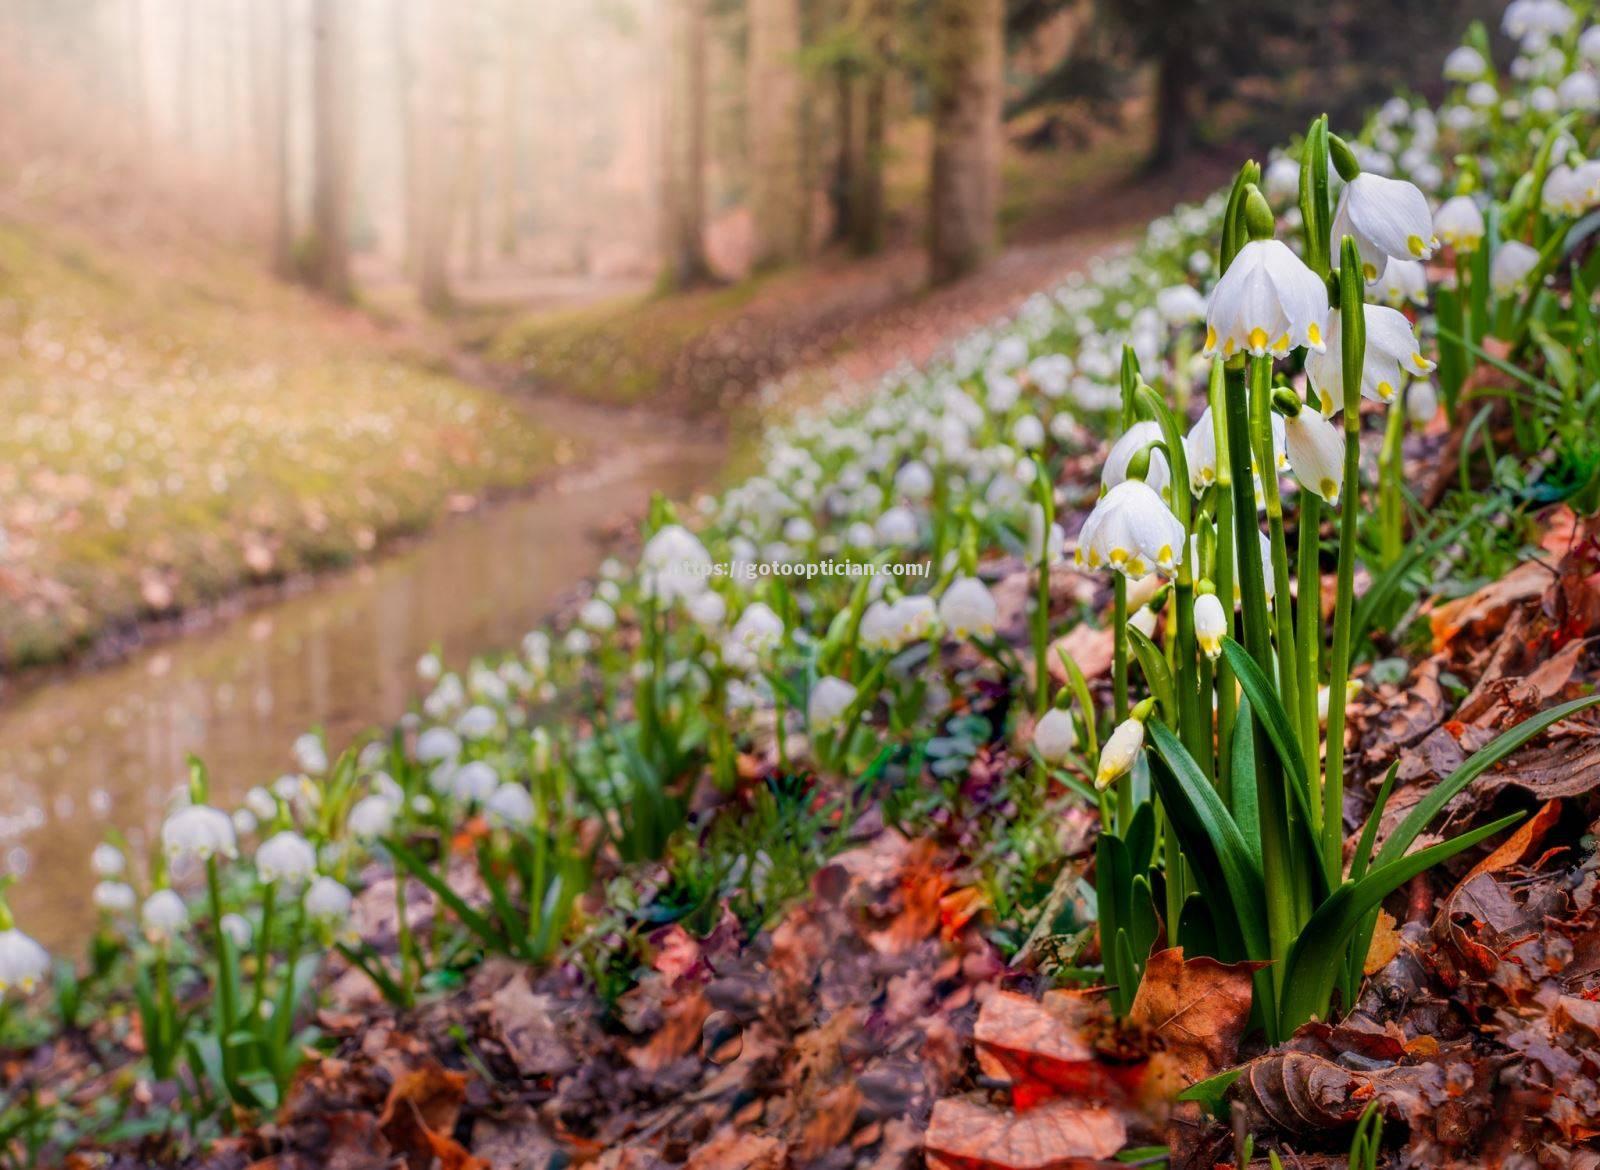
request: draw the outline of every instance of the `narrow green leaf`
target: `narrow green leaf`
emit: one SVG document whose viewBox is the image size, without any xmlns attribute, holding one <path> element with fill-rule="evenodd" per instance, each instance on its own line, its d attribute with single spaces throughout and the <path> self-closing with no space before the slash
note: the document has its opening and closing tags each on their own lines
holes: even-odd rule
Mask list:
<svg viewBox="0 0 1600 1170">
<path fill-rule="evenodd" d="M 1179 717 L 1173 676 L 1161 649 L 1143 632 L 1130 625 L 1127 629 L 1127 636 L 1146 678 L 1151 691 L 1160 703 L 1162 711 L 1168 718 L 1175 720 Z"/>
</svg>

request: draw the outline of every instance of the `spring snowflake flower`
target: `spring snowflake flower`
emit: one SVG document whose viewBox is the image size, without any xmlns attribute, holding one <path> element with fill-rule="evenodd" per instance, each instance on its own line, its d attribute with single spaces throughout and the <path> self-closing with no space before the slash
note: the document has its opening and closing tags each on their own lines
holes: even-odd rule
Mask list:
<svg viewBox="0 0 1600 1170">
<path fill-rule="evenodd" d="M 1204 353 L 1208 358 L 1220 352 L 1226 359 L 1239 352 L 1280 357 L 1301 346 L 1320 352 L 1324 347 L 1323 332 L 1328 313 L 1327 292 L 1323 282 L 1281 240 L 1253 240 L 1242 247 L 1213 290 L 1208 311 Z"/>
<path fill-rule="evenodd" d="M 1600 24 L 1591 24 L 1578 38 L 1577 46 L 1580 56 L 1592 64 L 1600 64 Z"/>
<path fill-rule="evenodd" d="M 316 852 L 310 843 L 298 833 L 286 830 L 278 833 L 261 844 L 254 855 L 258 875 L 263 882 L 283 882 L 297 885 L 306 880 L 315 872 L 317 864 Z"/>
<path fill-rule="evenodd" d="M 530 792 L 520 784 L 507 783 L 498 787 L 484 804 L 485 816 L 491 824 L 511 829 L 522 829 L 532 824 L 535 816 L 535 807 Z"/>
<path fill-rule="evenodd" d="M 1163 438 L 1160 424 L 1151 420 L 1143 420 L 1133 424 L 1120 436 L 1107 453 L 1102 469 L 1102 487 L 1108 489 L 1127 479 L 1129 465 L 1138 453 Z M 1159 450 L 1150 450 L 1144 482 L 1165 497 L 1169 494 L 1170 470 L 1165 454 Z"/>
<path fill-rule="evenodd" d="M 219 924 L 223 932 L 237 949 L 243 950 L 250 945 L 254 932 L 251 923 L 242 915 L 230 912 L 224 915 Z"/>
<path fill-rule="evenodd" d="M 351 910 L 353 899 L 350 890 L 337 881 L 327 876 L 318 876 L 311 884 L 304 897 L 303 903 L 306 914 L 312 919 L 325 924 L 336 925 L 347 919 Z"/>
<path fill-rule="evenodd" d="M 1185 437 L 1184 442 L 1192 492 L 1197 497 L 1216 482 L 1217 470 L 1217 455 L 1215 441 L 1215 430 L 1211 408 L 1207 406 Z M 1279 472 L 1287 470 L 1287 465 L 1282 420 L 1274 414 L 1271 421 L 1275 461 Z M 1258 503 L 1264 506 L 1264 496 L 1257 482 Z"/>
<path fill-rule="evenodd" d="M 443 671 L 443 665 L 438 653 L 428 652 L 419 657 L 416 666 L 416 672 L 420 680 L 427 682 L 437 682 Z"/>
<path fill-rule="evenodd" d="M 1556 86 L 1557 99 L 1562 109 L 1570 111 L 1590 112 L 1600 108 L 1600 82 L 1593 74 L 1583 71 L 1578 71 L 1570 74 Z"/>
<path fill-rule="evenodd" d="M 1153 566 L 1169 574 L 1175 567 L 1186 536 L 1182 524 L 1155 492 L 1141 481 L 1129 480 L 1115 486 L 1098 501 L 1084 525 L 1079 537 L 1075 560 L 1080 568 L 1099 569 L 1103 564 L 1132 578 L 1143 577 Z"/>
<path fill-rule="evenodd" d="M 326 749 L 320 736 L 313 733 L 305 733 L 296 739 L 293 746 L 293 756 L 299 769 L 307 774 L 320 775 L 327 771 L 329 762 Z"/>
<path fill-rule="evenodd" d="M 49 975 L 51 963 L 49 954 L 38 942 L 20 930 L 10 926 L 0 931 L 0 998 L 14 987 L 26 996 Z"/>
<path fill-rule="evenodd" d="M 1344 186 L 1338 202 L 1331 229 L 1331 255 L 1337 256 L 1343 238 L 1348 235 L 1355 240 L 1368 283 L 1382 275 L 1389 258 L 1424 260 L 1431 256 L 1438 243 L 1426 198 L 1413 183 L 1363 172 Z"/>
<path fill-rule="evenodd" d="M 1156 293 L 1156 307 L 1162 318 L 1170 326 L 1177 327 L 1205 320 L 1206 301 L 1200 292 L 1191 285 L 1185 283 L 1164 288 Z"/>
<path fill-rule="evenodd" d="M 993 636 L 998 614 L 997 604 L 984 582 L 972 577 L 959 577 L 951 582 L 940 599 L 938 608 L 940 620 L 953 638 L 966 639 L 976 636 L 988 638 Z"/>
<path fill-rule="evenodd" d="M 1058 708 L 1052 708 L 1040 718 L 1033 731 L 1032 744 L 1047 764 L 1058 765 L 1064 763 L 1076 745 L 1077 736 L 1074 722 L 1069 712 Z"/>
<path fill-rule="evenodd" d="M 1052 565 L 1060 562 L 1065 544 L 1065 534 L 1061 524 L 1052 522 L 1046 531 L 1044 508 L 1037 503 L 1031 503 L 1027 512 L 1026 555 L 1030 563 L 1037 564 L 1041 559 Z"/>
<path fill-rule="evenodd" d="M 1600 200 L 1600 159 L 1581 163 L 1575 167 L 1565 163 L 1554 166 L 1548 172 L 1541 193 L 1541 207 L 1547 213 L 1553 215 L 1575 216 L 1581 214 Z"/>
<path fill-rule="evenodd" d="M 1427 379 L 1416 379 L 1408 386 L 1406 394 L 1406 409 L 1408 418 L 1414 425 L 1423 426 L 1431 422 L 1437 414 L 1439 403 L 1437 390 L 1433 382 Z"/>
<path fill-rule="evenodd" d="M 932 493 L 934 486 L 933 475 L 926 463 L 915 459 L 903 464 L 894 476 L 895 493 L 905 498 L 913 500 L 924 500 Z"/>
<path fill-rule="evenodd" d="M 1267 198 L 1278 204 L 1291 203 L 1298 198 L 1300 181 L 1301 165 L 1296 161 L 1283 155 L 1269 162 L 1263 177 L 1263 191 Z"/>
<path fill-rule="evenodd" d="M 840 724 L 846 712 L 857 697 L 857 688 L 845 680 L 832 676 L 821 677 L 812 689 L 807 704 L 807 724 L 813 733 L 830 731 Z"/>
<path fill-rule="evenodd" d="M 1504 297 L 1516 291 L 1525 281 L 1539 263 L 1539 252 L 1531 246 L 1518 240 L 1508 240 L 1501 244 L 1492 257 L 1489 274 L 1491 288 L 1496 296 Z"/>
<path fill-rule="evenodd" d="M 1456 195 L 1445 202 L 1434 215 L 1434 229 L 1441 241 L 1459 253 L 1474 253 L 1481 244 L 1486 230 L 1484 218 L 1481 211 L 1469 195 Z"/>
<path fill-rule="evenodd" d="M 361 840 L 369 840 L 389 835 L 398 811 L 396 802 L 385 794 L 375 793 L 364 797 L 351 808 L 347 822 L 348 829 L 353 836 Z"/>
<path fill-rule="evenodd" d="M 1470 82 L 1481 78 L 1487 70 L 1487 65 L 1481 53 L 1471 46 L 1461 45 L 1451 51 L 1446 57 L 1443 63 L 1442 74 L 1448 80 L 1459 82 Z"/>
<path fill-rule="evenodd" d="M 1220 601 L 1214 593 L 1206 592 L 1194 597 L 1193 617 L 1196 640 L 1207 657 L 1214 660 L 1220 656 L 1222 651 L 1221 643 L 1224 635 L 1228 633 L 1228 618 Z"/>
<path fill-rule="evenodd" d="M 189 858 L 202 861 L 215 857 L 230 859 L 237 856 L 237 839 L 231 818 L 221 810 L 205 805 L 194 805 L 182 808 L 173 813 L 162 826 L 161 838 L 164 851 L 170 860 Z"/>
<path fill-rule="evenodd" d="M 464 764 L 450 776 L 450 789 L 456 800 L 469 803 L 484 803 L 499 786 L 499 777 L 493 766 L 485 761 L 475 760 Z"/>
<path fill-rule="evenodd" d="M 162 889 L 154 892 L 146 899 L 141 911 L 141 928 L 146 938 L 151 942 L 157 944 L 168 942 L 175 938 L 188 924 L 188 911 L 183 899 L 172 889 Z"/>
<path fill-rule="evenodd" d="M 1148 607 L 1143 607 L 1133 610 L 1127 622 L 1127 626 L 1149 638 L 1155 637 L 1158 619 L 1158 614 L 1152 609 Z"/>
<path fill-rule="evenodd" d="M 782 620 L 765 603 L 757 601 L 747 606 L 735 624 L 730 634 L 731 640 L 746 651 L 758 654 L 775 648 L 782 640 L 785 630 Z"/>
<path fill-rule="evenodd" d="M 709 554 L 699 539 L 680 525 L 666 525 L 653 535 L 643 549 L 640 562 L 640 589 L 643 594 L 670 605 L 679 600 L 695 596 L 707 587 L 713 565 Z"/>
<path fill-rule="evenodd" d="M 1399 308 L 1407 304 L 1426 306 L 1428 299 L 1426 267 L 1419 261 L 1391 260 L 1373 287 L 1376 294 L 1384 303 L 1392 307 Z"/>
<path fill-rule="evenodd" d="M 101 843 L 95 847 L 91 854 L 91 869 L 95 876 L 102 878 L 113 878 L 122 874 L 126 867 L 126 859 L 120 849 L 108 843 Z"/>
<path fill-rule="evenodd" d="M 713 629 L 720 626 L 726 617 L 727 605 L 721 594 L 708 589 L 688 601 L 686 607 L 692 621 L 703 629 Z"/>
<path fill-rule="evenodd" d="M 1019 449 L 1025 451 L 1040 450 L 1044 445 L 1046 434 L 1043 423 L 1034 415 L 1026 414 L 1018 417 L 1013 423 L 1011 429 L 1011 437 L 1014 445 Z"/>
<path fill-rule="evenodd" d="M 1096 789 L 1103 790 L 1131 770 L 1144 746 L 1145 732 L 1144 720 L 1149 708 L 1142 702 L 1129 717 L 1115 728 L 1102 748 L 1095 778 Z M 1145 714 L 1141 714 L 1140 708 L 1144 708 Z"/>
<path fill-rule="evenodd" d="M 423 764 L 432 764 L 457 759 L 462 749 L 462 742 L 460 736 L 448 727 L 429 727 L 418 736 L 415 751 L 416 759 Z"/>
<path fill-rule="evenodd" d="M 1338 505 L 1343 472 L 1345 437 L 1341 428 L 1311 409 L 1303 409 L 1285 420 L 1286 440 L 1290 465 L 1298 482 L 1306 489 L 1319 495 L 1331 505 Z"/>
<path fill-rule="evenodd" d="M 92 893 L 92 901 L 97 910 L 105 914 L 122 915 L 131 913 L 137 904 L 137 894 L 133 887 L 124 882 L 111 880 L 96 883 Z"/>
<path fill-rule="evenodd" d="M 1411 324 L 1400 311 L 1368 303 L 1364 308 L 1366 340 L 1360 395 L 1375 401 L 1389 404 L 1400 389 L 1402 371 L 1415 376 L 1430 373 L 1436 365 L 1422 355 Z M 1312 355 L 1305 364 L 1308 379 L 1317 392 L 1322 413 L 1330 417 L 1350 405 L 1343 382 L 1342 357 L 1340 350 L 1340 314 L 1336 311 L 1330 316 L 1327 352 Z"/>
<path fill-rule="evenodd" d="M 616 614 L 610 605 L 597 596 L 586 601 L 579 610 L 577 620 L 584 628 L 597 632 L 604 632 L 613 629 L 616 624 Z"/>
<path fill-rule="evenodd" d="M 495 730 L 498 724 L 498 716 L 489 706 L 475 705 L 462 712 L 456 719 L 454 729 L 463 740 L 478 741 L 490 736 Z"/>
</svg>

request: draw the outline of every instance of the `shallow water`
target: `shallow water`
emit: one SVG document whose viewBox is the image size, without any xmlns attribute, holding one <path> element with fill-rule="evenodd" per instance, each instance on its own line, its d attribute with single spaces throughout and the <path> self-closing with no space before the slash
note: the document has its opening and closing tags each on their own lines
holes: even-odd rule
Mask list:
<svg viewBox="0 0 1600 1170">
<path fill-rule="evenodd" d="M 420 693 L 414 663 L 433 646 L 455 667 L 477 652 L 514 647 L 605 555 L 602 537 L 620 518 L 639 515 L 654 490 L 679 499 L 711 483 L 722 463 L 720 445 L 619 415 L 599 459 L 533 494 L 450 519 L 407 550 L 201 632 L 149 648 L 115 667 L 44 685 L 0 707 L 0 871 L 22 877 L 8 897 L 22 926 L 49 946 L 69 945 L 93 924 L 87 855 L 112 825 L 124 831 L 137 852 L 151 839 L 168 796 L 185 781 L 188 752 L 206 760 L 218 801 L 235 802 L 249 786 L 271 780 L 291 767 L 290 745 L 301 731 L 321 726 L 336 749 L 366 728 L 397 718 Z"/>
</svg>

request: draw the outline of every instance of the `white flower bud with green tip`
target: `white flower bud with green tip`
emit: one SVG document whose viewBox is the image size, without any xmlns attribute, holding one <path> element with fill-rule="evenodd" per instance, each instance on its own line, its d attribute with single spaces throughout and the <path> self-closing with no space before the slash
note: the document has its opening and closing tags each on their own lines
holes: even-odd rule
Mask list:
<svg viewBox="0 0 1600 1170">
<path fill-rule="evenodd" d="M 1491 289 L 1497 297 L 1505 297 L 1517 291 L 1538 265 L 1540 257 L 1538 250 L 1520 240 L 1508 240 L 1501 243 L 1495 251 L 1491 260 L 1489 275 Z"/>
<path fill-rule="evenodd" d="M 1486 229 L 1484 217 L 1476 203 L 1469 195 L 1459 194 L 1447 200 L 1434 215 L 1434 229 L 1440 240 L 1455 251 L 1462 254 L 1474 253 L 1482 244 Z"/>
<path fill-rule="evenodd" d="M 1032 743 L 1041 758 L 1048 764 L 1059 765 L 1065 762 L 1076 745 L 1077 735 L 1074 720 L 1069 712 L 1054 706 L 1040 718 L 1033 731 Z"/>
<path fill-rule="evenodd" d="M 1302 487 L 1336 506 L 1339 502 L 1344 471 L 1345 438 L 1342 428 L 1315 411 L 1302 408 L 1285 418 L 1286 438 L 1291 469 Z"/>
<path fill-rule="evenodd" d="M 1147 698 L 1134 707 L 1129 717 L 1115 728 L 1102 748 L 1095 778 L 1096 789 L 1103 790 L 1131 770 L 1144 746 L 1145 734 L 1145 721 L 1153 708 L 1153 701 Z"/>
<path fill-rule="evenodd" d="M 1093 569 L 1107 567 L 1133 578 L 1144 577 L 1153 567 L 1169 574 L 1175 567 L 1184 544 L 1185 533 L 1182 524 L 1157 494 L 1142 481 L 1128 480 L 1115 486 L 1096 503 L 1080 533 L 1075 559 L 1078 566 Z"/>
<path fill-rule="evenodd" d="M 1386 404 L 1394 401 L 1402 384 L 1402 373 L 1417 376 L 1431 373 L 1436 364 L 1424 357 L 1410 322 L 1402 313 L 1389 307 L 1369 304 L 1364 306 L 1366 337 L 1360 392 L 1361 396 Z M 1340 314 L 1335 312 L 1330 315 L 1328 351 L 1308 357 L 1306 368 L 1308 379 L 1317 393 L 1322 413 L 1330 417 L 1351 405 L 1343 381 Z"/>
<path fill-rule="evenodd" d="M 1425 426 L 1433 420 L 1438 411 L 1439 402 L 1437 390 L 1433 382 L 1427 378 L 1412 381 L 1406 392 L 1406 409 L 1408 418 L 1415 426 Z"/>
<path fill-rule="evenodd" d="M 857 688 L 845 680 L 832 676 L 822 676 L 812 689 L 807 702 L 807 725 L 813 733 L 828 732 L 838 727 L 847 711 L 857 698 Z"/>
<path fill-rule="evenodd" d="M 1194 630 L 1197 643 L 1208 658 L 1215 660 L 1220 657 L 1222 650 L 1222 639 L 1228 632 L 1228 616 L 1216 594 L 1208 588 L 1194 597 L 1193 614 Z"/>
<path fill-rule="evenodd" d="M 1347 236 L 1354 238 L 1368 283 L 1380 277 L 1390 259 L 1426 260 L 1439 245 L 1426 197 L 1413 183 L 1369 173 L 1360 173 L 1347 182 L 1340 195 L 1331 228 L 1330 253 L 1337 257 L 1342 239 Z"/>
</svg>

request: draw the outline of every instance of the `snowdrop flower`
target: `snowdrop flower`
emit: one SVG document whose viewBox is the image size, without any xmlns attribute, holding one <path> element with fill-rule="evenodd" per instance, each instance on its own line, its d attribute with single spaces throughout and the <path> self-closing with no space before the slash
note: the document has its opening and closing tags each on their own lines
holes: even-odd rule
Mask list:
<svg viewBox="0 0 1600 1170">
<path fill-rule="evenodd" d="M 92 900 L 96 909 L 103 913 L 115 915 L 122 915 L 131 913 L 137 904 L 137 894 L 133 887 L 124 882 L 107 880 L 96 883 L 92 893 Z"/>
<path fill-rule="evenodd" d="M 122 852 L 116 847 L 108 843 L 101 843 L 96 846 L 91 854 L 91 869 L 96 876 L 102 878 L 112 878 L 122 874 L 126 866 L 126 860 Z"/>
<path fill-rule="evenodd" d="M 1413 183 L 1362 172 L 1345 185 L 1338 202 L 1331 229 L 1331 254 L 1337 258 L 1342 239 L 1348 235 L 1355 240 L 1368 283 L 1382 275 L 1389 258 L 1423 260 L 1431 256 L 1438 243 L 1426 198 Z"/>
<path fill-rule="evenodd" d="M 1189 284 L 1179 284 L 1159 290 L 1156 295 L 1156 308 L 1168 325 L 1176 327 L 1204 320 L 1206 309 L 1206 301 L 1199 291 Z"/>
<path fill-rule="evenodd" d="M 706 588 L 713 566 L 710 556 L 701 541 L 681 525 L 673 524 L 663 527 L 650 538 L 641 553 L 640 568 L 640 588 L 645 596 L 654 598 L 667 605 L 696 595 Z"/>
<path fill-rule="evenodd" d="M 1444 203 L 1434 215 L 1434 229 L 1440 239 L 1457 252 L 1468 253 L 1475 252 L 1481 244 L 1485 233 L 1485 222 L 1482 213 L 1470 196 L 1456 195 Z"/>
<path fill-rule="evenodd" d="M 1473 46 L 1461 45 L 1451 51 L 1445 58 L 1442 71 L 1444 78 L 1451 81 L 1468 82 L 1481 78 L 1486 71 L 1487 65 L 1482 55 Z"/>
<path fill-rule="evenodd" d="M 1135 707 L 1128 718 L 1116 727 L 1101 749 L 1094 786 L 1103 791 L 1113 782 L 1130 771 L 1143 748 L 1145 736 L 1144 722 L 1153 706 L 1151 700 L 1146 699 Z"/>
<path fill-rule="evenodd" d="M 1185 536 L 1182 524 L 1155 492 L 1141 481 L 1129 480 L 1115 486 L 1097 502 L 1080 533 L 1075 559 L 1078 566 L 1096 569 L 1105 565 L 1132 578 L 1143 577 L 1153 566 L 1169 573 L 1173 570 Z"/>
<path fill-rule="evenodd" d="M 1243 246 L 1213 290 L 1208 311 L 1204 354 L 1208 357 L 1220 352 L 1226 359 L 1239 352 L 1261 355 L 1283 356 L 1299 346 L 1321 351 L 1324 347 L 1323 331 L 1328 312 L 1327 293 L 1323 282 L 1281 240 L 1265 239 L 1251 241 Z"/>
<path fill-rule="evenodd" d="M 422 732 L 417 741 L 415 752 L 417 761 L 426 764 L 430 764 L 453 760 L 458 757 L 462 749 L 462 742 L 457 733 L 447 727 L 430 727 Z"/>
<path fill-rule="evenodd" d="M 532 824 L 535 816 L 535 806 L 529 791 L 519 784 L 507 783 L 498 787 L 485 803 L 485 814 L 489 823 L 510 829 L 522 829 Z"/>
<path fill-rule="evenodd" d="M 1286 441 L 1290 465 L 1296 478 L 1305 489 L 1319 495 L 1331 505 L 1338 505 L 1344 469 L 1345 438 L 1342 429 L 1317 412 L 1303 408 L 1285 419 Z"/>
<path fill-rule="evenodd" d="M 253 937 L 253 928 L 250 922 L 240 914 L 231 912 L 224 915 L 219 924 L 222 931 L 237 949 L 243 950 L 248 947 Z"/>
<path fill-rule="evenodd" d="M 152 943 L 161 944 L 170 941 L 178 935 L 188 923 L 188 910 L 181 897 L 172 889 L 162 889 L 154 892 L 146 900 L 141 910 L 141 927 L 146 938 Z"/>
<path fill-rule="evenodd" d="M 351 893 L 344 885 L 327 876 L 318 876 L 312 883 L 305 894 L 303 903 L 306 914 L 313 919 L 324 924 L 339 924 L 349 916 L 353 900 Z"/>
<path fill-rule="evenodd" d="M 1402 370 L 1414 376 L 1431 372 L 1436 364 L 1422 356 L 1410 322 L 1400 311 L 1368 303 L 1364 308 L 1366 339 L 1360 395 L 1387 404 L 1394 399 L 1400 386 Z M 1339 312 L 1330 316 L 1329 343 L 1326 353 L 1313 354 L 1305 363 L 1308 379 L 1317 392 L 1322 413 L 1331 416 L 1351 406 L 1343 380 Z"/>
<path fill-rule="evenodd" d="M 220 810 L 204 805 L 193 805 L 178 810 L 169 817 L 160 830 L 163 850 L 171 861 L 189 857 L 203 862 L 214 857 L 231 859 L 237 855 L 236 835 L 231 818 Z"/>
<path fill-rule="evenodd" d="M 1285 156 L 1281 156 L 1269 162 L 1263 177 L 1263 190 L 1265 195 L 1275 203 L 1291 203 L 1298 199 L 1300 182 L 1301 164 Z"/>
<path fill-rule="evenodd" d="M 263 882 L 284 882 L 297 884 L 309 878 L 315 872 L 317 861 L 315 850 L 305 838 L 293 831 L 282 831 L 262 843 L 256 851 L 255 862 L 258 875 Z"/>
<path fill-rule="evenodd" d="M 1438 395 L 1434 383 L 1427 379 L 1418 379 L 1411 382 L 1406 393 L 1406 409 L 1409 420 L 1416 426 L 1425 426 L 1433 420 L 1438 411 Z"/>
<path fill-rule="evenodd" d="M 1489 274 L 1491 288 L 1496 296 L 1504 297 L 1516 291 L 1539 263 L 1539 252 L 1529 245 L 1517 240 L 1507 240 L 1496 249 L 1491 261 Z"/>
<path fill-rule="evenodd" d="M 303 772 L 313 775 L 320 775 L 326 772 L 329 764 L 326 748 L 318 735 L 306 732 L 296 739 L 293 746 L 293 754 L 297 767 Z"/>
<path fill-rule="evenodd" d="M 391 831 L 398 809 L 395 801 L 383 793 L 375 793 L 364 797 L 351 808 L 347 821 L 347 826 L 351 834 L 359 840 L 369 840 L 385 836 Z"/>
<path fill-rule="evenodd" d="M 939 602 L 939 618 L 952 637 L 963 640 L 976 636 L 988 638 L 993 636 L 998 613 L 996 601 L 984 583 L 974 577 L 957 577 L 946 589 Z"/>
<path fill-rule="evenodd" d="M 1600 107 L 1600 81 L 1591 73 L 1579 71 L 1570 74 L 1557 85 L 1556 92 L 1561 108 L 1571 111 L 1592 111 Z"/>
<path fill-rule="evenodd" d="M 15 987 L 25 995 L 31 993 L 37 985 L 47 978 L 51 964 L 48 952 L 32 938 L 9 924 L 9 912 L 3 916 L 8 920 L 5 929 L 0 929 L 0 998 Z"/>
<path fill-rule="evenodd" d="M 1102 487 L 1108 489 L 1127 479 L 1129 467 L 1135 456 L 1163 438 L 1160 425 L 1151 419 L 1133 423 L 1117 440 L 1106 455 L 1102 470 Z M 1164 496 L 1169 493 L 1170 471 L 1166 457 L 1161 450 L 1150 450 L 1147 470 L 1143 478 L 1147 485 Z"/>
<path fill-rule="evenodd" d="M 845 680 L 832 676 L 822 676 L 812 689 L 807 704 L 807 723 L 813 734 L 829 731 L 839 725 L 848 709 L 857 697 L 857 688 Z"/>
<path fill-rule="evenodd" d="M 1228 617 L 1214 592 L 1203 592 L 1194 598 L 1193 617 L 1196 640 L 1203 652 L 1212 660 L 1219 658 L 1222 651 L 1221 643 L 1223 636 L 1228 633 Z"/>
<path fill-rule="evenodd" d="M 1384 303 L 1397 308 L 1409 303 L 1420 306 L 1427 305 L 1428 293 L 1425 266 L 1419 261 L 1391 260 L 1374 286 L 1375 292 Z"/>
<path fill-rule="evenodd" d="M 499 787 L 499 778 L 493 766 L 485 761 L 478 760 L 466 763 L 454 772 L 450 779 L 451 792 L 457 800 L 468 803 L 483 803 Z"/>
<path fill-rule="evenodd" d="M 1057 765 L 1064 763 L 1076 745 L 1077 739 L 1075 724 L 1069 712 L 1058 708 L 1052 708 L 1040 718 L 1033 731 L 1032 744 L 1046 764 Z"/>
</svg>

